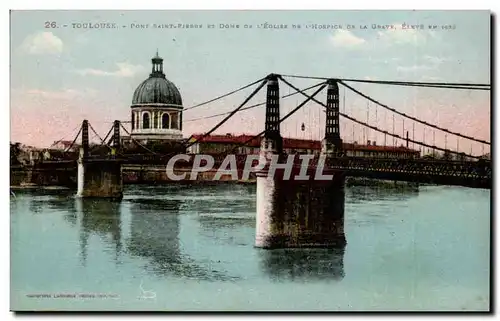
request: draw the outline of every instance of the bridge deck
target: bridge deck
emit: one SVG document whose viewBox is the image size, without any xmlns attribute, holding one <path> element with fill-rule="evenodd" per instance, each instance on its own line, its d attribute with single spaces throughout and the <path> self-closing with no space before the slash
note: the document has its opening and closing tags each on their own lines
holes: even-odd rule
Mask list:
<svg viewBox="0 0 500 321">
<path fill-rule="evenodd" d="M 355 157 L 329 157 L 326 162 L 324 168 L 344 171 L 346 176 L 361 177 L 399 181 L 417 182 L 444 185 L 455 185 L 482 188 L 491 188 L 492 182 L 492 169 L 490 161 L 456 161 L 421 159 L 398 159 Z M 161 166 L 166 166 L 172 156 L 156 155 L 131 155 L 124 157 L 111 157 L 93 156 L 86 158 L 87 162 L 99 162 L 106 161 L 120 162 L 124 165 Z M 66 168 L 67 169 L 76 167 L 76 161 L 65 160 L 45 162 L 35 165 L 34 170 L 46 170 Z M 174 166 L 181 168 L 192 168 L 195 155 L 189 155 L 189 160 L 178 160 Z M 247 154 L 234 155 L 238 170 L 242 170 L 248 158 Z M 217 169 L 223 162 L 225 155 L 213 155 Z M 309 161 L 309 168 L 315 168 L 320 158 L 316 157 Z M 300 166 L 299 156 L 295 154 L 294 165 Z M 287 155 L 282 155 L 283 163 L 287 161 Z M 253 155 L 254 165 L 259 161 Z M 206 165 L 205 161 L 200 165 Z"/>
</svg>

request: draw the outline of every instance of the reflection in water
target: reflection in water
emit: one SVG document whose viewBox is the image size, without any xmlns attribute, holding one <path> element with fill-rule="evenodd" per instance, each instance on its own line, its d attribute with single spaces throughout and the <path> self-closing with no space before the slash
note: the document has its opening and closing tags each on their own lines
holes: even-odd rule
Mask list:
<svg viewBox="0 0 500 321">
<path fill-rule="evenodd" d="M 391 201 L 406 200 L 410 198 L 415 197 L 419 195 L 419 189 L 414 187 L 406 187 L 402 186 L 398 188 L 379 187 L 365 186 L 354 186 L 345 189 L 346 193 L 346 202 L 353 203 L 375 201 Z"/>
<path fill-rule="evenodd" d="M 39 213 L 49 209 L 55 212 L 63 212 L 70 211 L 74 212 L 73 201 L 74 197 L 74 193 L 68 190 L 42 190 L 34 189 L 32 190 L 21 191 L 17 193 L 20 195 L 27 194 L 31 196 L 31 201 L 29 207 L 30 211 L 34 213 Z"/>
<path fill-rule="evenodd" d="M 134 255 L 152 258 L 155 264 L 153 264 L 155 271 L 165 265 L 177 265 L 180 261 L 180 255 L 178 235 L 179 233 L 179 220 L 178 216 L 180 201 L 176 200 L 135 199 L 134 199 L 131 206 L 131 234 L 127 246 L 129 252 Z"/>
<path fill-rule="evenodd" d="M 177 277 L 190 278 L 208 280 L 227 280 L 232 278 L 214 269 L 210 266 L 202 266 L 180 251 L 179 232 L 180 232 L 179 211 L 181 205 L 181 201 L 172 199 L 149 199 L 145 198 L 139 199 L 131 199 L 131 234 L 127 244 L 128 250 L 131 255 L 149 258 L 150 260 L 149 269 L 158 274 L 165 275 L 172 274 Z"/>
<path fill-rule="evenodd" d="M 217 199 L 206 201 L 200 201 L 190 204 L 190 210 L 195 211 L 198 215 L 198 220 L 204 229 L 212 230 L 217 230 L 221 228 L 233 228 L 241 226 L 255 227 L 255 216 L 256 208 L 254 199 L 250 204 L 249 196 L 246 197 Z M 250 197 L 255 198 L 252 194 Z"/>
<path fill-rule="evenodd" d="M 249 229 L 254 230 L 256 221 L 255 218 L 256 209 L 255 194 L 256 188 L 252 185 L 228 185 L 210 186 L 209 188 L 214 195 L 208 198 L 194 200 L 189 203 L 189 210 L 196 213 L 196 219 L 200 226 L 199 235 L 206 238 L 215 240 L 218 244 L 229 244 L 241 246 L 252 246 L 254 241 L 242 237 L 241 229 Z"/>
<path fill-rule="evenodd" d="M 214 232 L 223 229 L 227 229 L 231 230 L 236 228 L 243 227 L 255 228 L 255 216 L 244 215 L 248 212 L 242 213 L 223 213 L 212 211 L 213 213 L 201 214 L 198 216 L 198 220 L 205 231 Z"/>
<path fill-rule="evenodd" d="M 78 222 L 78 218 L 77 213 L 75 206 L 68 206 L 68 210 L 64 215 L 64 219 L 67 221 L 74 227 L 76 226 Z"/>
<path fill-rule="evenodd" d="M 100 236 L 104 241 L 111 245 L 115 253 L 115 260 L 117 261 L 122 249 L 121 234 L 121 220 L 120 216 L 121 210 L 121 203 L 104 199 L 95 199 L 75 198 L 75 202 L 76 212 L 81 215 L 80 236 L 80 248 L 82 263 L 83 267 L 86 264 L 89 238 L 93 233 Z"/>
<path fill-rule="evenodd" d="M 261 258 L 261 265 L 263 270 L 272 280 L 277 281 L 293 280 L 297 281 L 326 280 L 341 280 L 344 276 L 344 256 L 345 248 L 329 249 L 302 249 L 299 248 L 295 249 L 260 250 Z"/>
<path fill-rule="evenodd" d="M 31 196 L 29 204 L 29 210 L 33 213 L 41 213 L 49 210 L 52 212 L 59 212 L 63 214 L 63 218 L 74 228 L 78 224 L 77 210 L 74 203 L 74 191 L 63 189 L 34 189 L 22 191 L 18 195 L 28 194 Z"/>
<path fill-rule="evenodd" d="M 376 201 L 346 202 L 347 245 L 345 259 L 342 252 L 320 249 L 263 250 L 254 248 L 255 224 L 255 192 L 242 193 L 235 187 L 206 188 L 189 186 L 172 188 L 162 187 L 126 186 L 127 192 L 120 206 L 106 201 L 73 199 L 73 193 L 52 195 L 35 192 L 16 191 L 16 198 L 11 198 L 12 305 L 14 309 L 38 309 L 63 310 L 78 307 L 92 309 L 163 310 L 168 309 L 189 310 L 357 310 L 487 310 L 489 306 L 489 253 L 490 195 L 488 191 L 446 187 L 421 187 L 419 193 L 369 188 L 346 188 L 347 197 L 366 199 L 370 190 L 376 197 Z M 58 293 L 62 291 L 83 291 L 119 294 L 124 300 L 42 300 L 26 297 L 30 293 Z M 119 243 L 120 232 L 123 246 L 118 265 L 114 260 L 114 250 Z M 157 301 L 137 299 L 138 295 L 149 298 L 149 290 L 158 292 Z M 80 246 L 84 257 L 88 251 L 87 265 L 83 266 L 80 259 Z M 367 222 L 360 228 L 358 221 Z"/>
</svg>

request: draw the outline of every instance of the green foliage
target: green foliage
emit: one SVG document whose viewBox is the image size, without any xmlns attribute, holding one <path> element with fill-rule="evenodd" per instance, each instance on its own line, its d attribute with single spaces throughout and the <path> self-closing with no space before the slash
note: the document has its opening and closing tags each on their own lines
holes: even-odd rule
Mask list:
<svg viewBox="0 0 500 321">
<path fill-rule="evenodd" d="M 13 143 L 15 144 L 10 143 L 10 165 L 18 165 L 20 164 L 19 157 L 21 153 L 21 150 L 20 143 Z"/>
</svg>

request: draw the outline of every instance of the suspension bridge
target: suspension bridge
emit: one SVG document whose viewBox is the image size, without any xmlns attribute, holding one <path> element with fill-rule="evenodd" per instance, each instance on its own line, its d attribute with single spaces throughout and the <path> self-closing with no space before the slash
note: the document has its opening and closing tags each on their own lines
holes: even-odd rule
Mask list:
<svg viewBox="0 0 500 321">
<path fill-rule="evenodd" d="M 124 164 L 153 165 L 166 165 L 171 157 L 186 150 L 195 143 L 199 143 L 229 121 L 238 112 L 262 106 L 266 107 L 265 129 L 248 140 L 224 152 L 212 155 L 218 164 L 229 154 L 235 154 L 239 146 L 244 146 L 253 140 L 264 138 L 274 142 L 274 153 L 284 154 L 281 141 L 280 125 L 309 103 L 313 102 L 323 107 L 326 117 L 323 154 L 328 154 L 327 166 L 333 169 L 342 170 L 346 176 L 350 176 L 445 185 L 457 185 L 478 188 L 491 188 L 492 171 L 490 161 L 479 156 L 458 151 L 458 138 L 489 146 L 491 142 L 444 128 L 440 126 L 404 113 L 388 106 L 349 85 L 348 82 L 353 82 L 399 86 L 408 86 L 463 90 L 490 90 L 490 86 L 486 84 L 438 83 L 425 83 L 327 78 L 272 74 L 229 93 L 191 107 L 185 108 L 183 112 L 203 106 L 253 86 L 258 85 L 253 91 L 240 105 L 230 112 L 206 116 L 193 120 L 200 120 L 226 116 L 195 142 L 184 141 L 176 151 L 168 153 L 158 153 L 149 149 L 140 142 L 132 139 L 141 152 L 129 153 L 123 147 L 121 137 L 122 130 L 131 137 L 130 133 L 123 124 L 128 122 L 115 121 L 103 139 L 87 120 L 83 121 L 77 134 L 67 149 L 68 155 L 65 160 L 44 163 L 53 163 L 51 167 L 76 168 L 77 155 L 68 152 L 80 137 L 83 159 L 87 162 L 96 162 L 110 160 Z M 431 143 L 418 140 L 414 137 L 410 138 L 396 133 L 394 126 L 392 131 L 380 128 L 375 125 L 358 119 L 340 110 L 339 85 L 366 99 L 374 104 L 408 120 L 457 138 L 457 150 L 435 145 L 435 140 Z M 441 152 L 446 156 L 441 159 L 429 159 L 423 158 L 401 159 L 377 157 L 375 158 L 347 156 L 342 149 L 342 140 L 340 130 L 340 117 L 373 131 L 387 136 L 419 146 Z M 301 94 L 305 100 L 281 118 L 279 99 Z M 300 78 L 319 79 L 320 83 L 300 90 L 286 78 Z M 249 106 L 246 104 L 267 84 L 268 89 L 267 101 Z M 283 83 L 293 90 L 292 94 L 279 97 L 279 82 Z M 89 130 L 101 141 L 97 146 L 89 146 Z M 327 86 L 327 101 L 323 102 L 315 98 Z M 235 155 L 239 165 L 245 164 L 246 155 Z M 310 166 L 315 167 L 317 157 L 311 161 Z M 192 160 L 182 166 L 192 166 Z M 276 92 L 276 96 L 270 97 L 270 92 Z M 317 89 L 311 94 L 306 93 L 312 89 Z M 271 78 L 273 85 L 269 83 Z"/>
<path fill-rule="evenodd" d="M 103 139 L 88 121 L 84 120 L 67 151 L 81 138 L 80 154 L 67 154 L 67 159 L 40 163 L 38 167 L 54 171 L 77 171 L 78 196 L 83 197 L 105 197 L 122 199 L 123 184 L 122 169 L 124 165 L 166 165 L 171 158 L 186 151 L 194 144 L 201 142 L 243 110 L 265 106 L 265 129 L 247 140 L 213 156 L 218 164 L 229 154 L 234 155 L 240 146 L 245 146 L 252 140 L 260 140 L 260 155 L 270 156 L 277 155 L 283 160 L 289 157 L 284 151 L 280 125 L 311 101 L 321 106 L 325 113 L 324 136 L 321 146 L 321 153 L 310 160 L 308 170 L 313 171 L 322 163 L 324 174 L 331 175 L 331 180 L 287 180 L 281 175 L 269 175 L 269 166 L 256 171 L 257 188 L 256 239 L 255 246 L 265 248 L 288 247 L 335 247 L 345 245 L 344 224 L 345 178 L 351 176 L 444 185 L 454 185 L 490 189 L 492 184 L 492 161 L 470 153 L 459 152 L 458 139 L 468 140 L 474 143 L 490 146 L 490 142 L 461 132 L 456 132 L 397 110 L 362 92 L 348 83 L 353 82 L 403 86 L 425 87 L 441 89 L 490 91 L 490 84 L 442 83 L 426 83 L 309 77 L 289 75 L 270 74 L 265 77 L 231 92 L 183 110 L 183 112 L 206 105 L 250 87 L 257 86 L 233 111 L 203 117 L 207 118 L 224 117 L 215 126 L 195 141 L 185 140 L 175 150 L 160 153 L 152 150 L 132 137 L 121 121 L 116 120 Z M 451 155 L 461 156 L 455 158 L 427 159 L 419 157 L 402 158 L 348 156 L 343 149 L 343 142 L 341 134 L 340 117 L 388 137 Z M 393 114 L 413 122 L 457 138 L 457 149 L 453 150 L 445 146 L 436 146 L 434 138 L 432 144 L 415 138 L 398 134 L 393 127 L 392 132 L 340 110 L 339 85 Z M 302 95 L 304 100 L 284 116 L 281 115 L 280 100 L 292 95 Z M 316 85 L 301 90 L 287 79 L 296 77 L 320 80 Z M 263 87 L 267 87 L 266 102 L 248 106 L 248 103 Z M 133 153 L 122 145 L 121 131 L 127 133 L 137 147 Z M 89 130 L 101 141 L 96 147 L 89 144 Z M 284 96 L 280 96 L 280 83 L 292 89 L 293 93 Z M 244 164 L 248 155 L 235 155 L 239 167 Z M 193 154 L 181 164 L 175 164 L 186 167 L 193 166 Z M 325 103 L 315 97 L 326 88 Z M 312 89 L 316 89 L 311 95 L 307 92 Z"/>
</svg>

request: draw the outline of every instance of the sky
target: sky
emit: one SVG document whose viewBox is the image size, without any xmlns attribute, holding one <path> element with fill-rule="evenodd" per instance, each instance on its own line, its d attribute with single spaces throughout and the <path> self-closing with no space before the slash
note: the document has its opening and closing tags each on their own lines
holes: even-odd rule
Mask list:
<svg viewBox="0 0 500 321">
<path fill-rule="evenodd" d="M 323 77 L 434 82 L 490 83 L 490 13 L 485 11 L 11 11 L 11 107 L 11 140 L 34 146 L 47 146 L 60 139 L 72 140 L 83 119 L 87 119 L 101 136 L 105 135 L 115 119 L 129 120 L 132 96 L 135 89 L 150 74 L 152 58 L 157 50 L 164 59 L 165 74 L 180 90 L 185 108 L 211 99 L 258 80 L 271 73 Z M 409 88 L 396 86 L 350 83 L 354 87 L 381 102 L 403 112 L 453 131 L 490 141 L 490 91 L 480 91 L 426 88 Z M 224 117 L 196 119 L 230 111 L 239 105 L 254 90 L 254 86 L 224 99 L 184 112 L 183 136 L 208 131 Z M 488 147 L 433 130 L 396 115 L 394 119 L 394 130 L 401 135 L 408 130 L 410 138 L 453 149 L 476 154 L 489 151 Z M 281 125 L 282 136 L 321 140 L 324 134 L 324 113 L 319 105 L 310 103 Z M 385 130 L 392 131 L 394 115 L 341 87 L 341 111 Z M 259 133 L 264 127 L 264 106 L 236 114 L 215 133 Z M 402 144 L 390 138 L 341 119 L 341 136 L 346 142 L 376 140 L 378 144 Z M 299 95 L 280 100 L 282 117 L 305 99 Z M 303 89 L 320 81 L 284 77 L 293 84 Z M 154 25 L 195 24 L 202 28 L 158 28 Z M 259 103 L 265 101 L 265 88 L 247 104 Z M 84 28 L 83 24 L 107 24 L 117 28 Z M 279 89 L 282 95 L 293 92 L 282 82 Z M 408 25 L 423 25 L 423 29 L 402 29 Z M 262 28 L 266 23 L 275 26 L 284 25 L 288 28 Z M 326 101 L 326 88 L 317 99 Z M 239 25 L 239 28 L 220 28 L 224 25 Z"/>
</svg>

